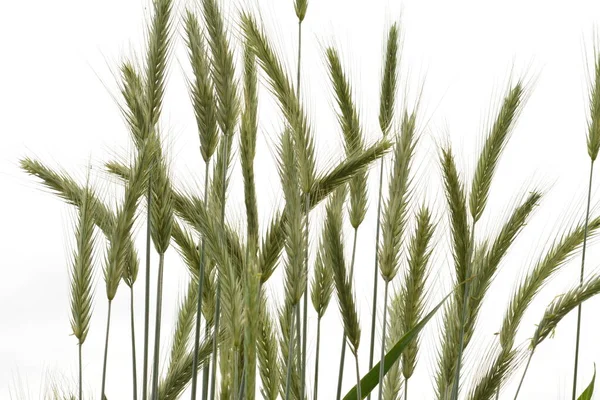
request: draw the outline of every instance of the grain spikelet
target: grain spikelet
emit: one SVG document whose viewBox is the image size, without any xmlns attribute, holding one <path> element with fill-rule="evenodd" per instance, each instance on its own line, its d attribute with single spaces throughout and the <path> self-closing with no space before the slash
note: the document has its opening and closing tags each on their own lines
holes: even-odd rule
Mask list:
<svg viewBox="0 0 600 400">
<path fill-rule="evenodd" d="M 415 145 L 415 127 L 416 113 L 409 115 L 405 111 L 401 127 L 401 133 L 395 145 L 393 166 L 389 186 L 389 197 L 384 206 L 381 225 L 382 233 L 382 241 L 379 251 L 379 266 L 381 275 L 387 283 L 395 277 L 399 264 L 400 250 L 406 223 L 406 215 L 410 193 L 410 174 Z"/>
<path fill-rule="evenodd" d="M 507 93 L 504 98 L 503 103 L 486 139 L 480 154 L 473 179 L 471 193 L 469 201 L 471 214 L 475 222 L 479 220 L 485 208 L 487 201 L 492 179 L 496 168 L 497 163 L 509 137 L 523 104 L 524 88 L 522 82 L 518 81 Z"/>
<path fill-rule="evenodd" d="M 186 34 L 186 43 L 194 78 L 190 86 L 191 98 L 194 110 L 200 141 L 200 150 L 204 161 L 208 162 L 216 150 L 219 139 L 218 133 L 217 116 L 214 94 L 214 88 L 211 80 L 210 71 L 210 65 L 206 53 L 206 46 L 196 17 L 191 11 L 186 10 L 184 21 Z"/>
</svg>

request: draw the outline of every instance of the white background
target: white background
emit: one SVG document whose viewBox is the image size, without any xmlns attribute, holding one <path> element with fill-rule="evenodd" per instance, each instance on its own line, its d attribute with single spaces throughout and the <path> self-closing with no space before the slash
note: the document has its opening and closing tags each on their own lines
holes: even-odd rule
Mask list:
<svg viewBox="0 0 600 400">
<path fill-rule="evenodd" d="M 462 174 L 470 181 L 485 129 L 511 77 L 525 77 L 530 96 L 498 168 L 487 209 L 475 235 L 480 239 L 496 231 L 519 195 L 534 187 L 547 190 L 541 206 L 507 257 L 485 303 L 475 337 L 466 353 L 464 377 L 467 388 L 485 350 L 494 342 L 506 303 L 515 285 L 558 232 L 582 217 L 589 164 L 585 141 L 594 27 L 600 19 L 600 3 L 593 1 L 561 1 L 505 0 L 501 1 L 377 0 L 312 0 L 304 25 L 302 92 L 315 134 L 320 170 L 335 163 L 343 154 L 322 52 L 330 44 L 337 45 L 353 83 L 364 129 L 371 142 L 380 136 L 377 123 L 379 83 L 385 30 L 394 21 L 401 21 L 403 37 L 399 107 L 413 107 L 420 88 L 424 84 L 419 115 L 421 139 L 416 165 L 416 206 L 424 200 L 435 207 L 440 222 L 430 288 L 431 305 L 449 290 L 450 259 L 447 249 L 448 233 L 437 159 L 437 143 L 452 142 Z M 30 156 L 68 170 L 82 182 L 91 163 L 93 180 L 105 190 L 113 205 L 117 198 L 110 190 L 115 181 L 102 171 L 103 162 L 126 155 L 131 143 L 119 109 L 118 68 L 123 59 L 142 60 L 145 26 L 150 13 L 149 1 L 24 0 L 4 3 L 0 15 L 0 188 L 0 398 L 39 398 L 53 380 L 75 389 L 77 340 L 69 335 L 68 269 L 73 239 L 74 212 L 18 168 L 19 158 Z M 177 186 L 195 188 L 203 181 L 197 134 L 184 78 L 190 71 L 178 26 L 161 122 Z M 563 320 L 554 337 L 543 343 L 535 354 L 520 399 L 560 399 L 570 397 L 575 325 L 575 313 Z M 272 158 L 282 120 L 266 90 L 260 98 L 261 119 L 256 162 L 261 229 L 265 227 L 272 212 L 283 204 Z M 291 0 L 260 0 L 251 4 L 242 1 L 223 3 L 234 35 L 238 8 L 260 9 L 270 37 L 294 76 L 296 59 L 296 22 Z M 114 303 L 107 391 L 110 400 L 131 398 L 128 293 L 122 284 Z M 356 286 L 363 332 L 361 351 L 362 372 L 367 372 L 372 274 L 374 252 L 376 173 L 372 170 L 368 218 L 359 231 Z M 106 304 L 99 256 L 94 313 L 84 350 L 84 377 L 86 392 L 99 396 Z M 334 396 L 341 332 L 339 313 L 334 298 L 323 324 L 320 397 L 326 400 Z M 523 321 L 517 342 L 524 345 L 551 299 L 578 281 L 579 255 L 539 295 Z M 187 272 L 173 249 L 167 255 L 162 346 L 166 356 L 177 300 L 187 281 Z M 411 399 L 432 399 L 439 328 L 431 324 L 423 339 L 421 357 L 411 386 Z M 579 385 L 582 390 L 592 376 L 593 363 L 600 361 L 597 298 L 585 303 Z M 228 221 L 242 227 L 244 210 L 239 191 L 229 194 Z M 143 316 L 142 288 L 144 277 L 140 272 L 137 287 L 138 367 L 141 363 Z M 311 218 L 313 251 L 322 222 L 320 208 Z M 598 270 L 597 251 L 591 250 L 586 271 Z M 516 374 L 500 398 L 513 398 Z M 344 388 L 354 384 L 349 358 Z M 314 362 L 314 339 L 309 342 L 309 366 Z M 281 275 L 276 273 L 271 280 L 275 292 L 280 285 Z M 239 184 L 239 167 L 236 163 L 232 185 Z M 174 9 L 179 13 L 189 3 L 179 0 Z M 348 256 L 351 236 L 347 230 Z M 314 317 L 309 328 L 314 333 Z"/>
</svg>

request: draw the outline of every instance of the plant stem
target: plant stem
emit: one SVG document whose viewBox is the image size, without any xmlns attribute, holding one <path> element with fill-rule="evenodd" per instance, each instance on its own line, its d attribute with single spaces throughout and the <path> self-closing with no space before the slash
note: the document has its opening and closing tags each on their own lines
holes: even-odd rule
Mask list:
<svg viewBox="0 0 600 400">
<path fill-rule="evenodd" d="M 235 394 L 238 389 L 239 369 L 239 353 L 238 349 L 234 347 L 234 372 L 233 381 L 232 396 L 235 400 Z"/>
<path fill-rule="evenodd" d="M 380 171 L 378 195 L 377 219 L 376 226 L 376 237 L 374 270 L 373 291 L 373 305 L 372 310 L 371 333 L 370 341 L 369 364 L 369 370 L 371 370 L 373 366 L 374 347 L 375 339 L 375 329 L 377 310 L 378 274 L 378 255 L 380 231 L 380 221 L 382 201 L 382 193 L 383 177 L 384 163 L 383 157 L 380 162 Z M 370 393 L 368 398 L 371 398 Z"/>
<path fill-rule="evenodd" d="M 133 380 L 133 399 L 137 400 L 137 370 L 136 357 L 135 334 L 135 324 L 134 301 L 134 295 L 133 284 L 130 288 L 130 304 L 131 326 L 131 330 L 132 352 L 132 358 Z"/>
<path fill-rule="evenodd" d="M 527 372 L 530 365 L 531 360 L 533 356 L 534 352 L 535 349 L 532 349 L 529 357 L 524 371 L 519 383 L 517 390 L 515 394 L 514 400 L 517 400 L 517 398 L 525 378 Z"/>
<path fill-rule="evenodd" d="M 457 363 L 451 398 L 451 400 L 458 400 L 458 396 L 461 362 L 464 343 L 464 328 L 467 311 L 470 286 L 470 276 L 474 244 L 475 222 L 474 222 L 472 227 L 471 236 L 469 244 L 469 255 L 467 268 L 465 276 L 466 277 L 461 316 L 461 325 L 459 340 L 459 350 L 456 363 Z"/>
<path fill-rule="evenodd" d="M 313 400 L 317 400 L 318 398 L 318 391 L 319 365 L 320 343 L 321 316 L 320 318 L 319 316 L 317 323 L 317 328 L 316 347 L 315 368 L 314 387 L 314 391 Z"/>
<path fill-rule="evenodd" d="M 382 400 L 383 392 L 383 382 L 385 366 L 385 352 L 386 330 L 387 326 L 386 322 L 387 316 L 387 306 L 388 296 L 389 280 L 385 279 L 384 296 L 384 302 L 383 315 L 382 332 L 381 351 L 379 375 L 379 392 L 378 399 Z"/>
<path fill-rule="evenodd" d="M 404 400 L 408 400 L 408 380 L 410 379 L 406 378 L 404 384 Z"/>
<path fill-rule="evenodd" d="M 294 324 L 295 314 L 297 310 L 297 306 L 292 306 L 292 314 L 290 317 L 290 325 L 289 336 L 287 364 L 286 383 L 285 400 L 289 400 L 290 382 L 291 378 L 292 354 L 292 349 L 294 338 Z"/>
<path fill-rule="evenodd" d="M 153 400 L 158 400 L 158 384 L 159 370 L 160 348 L 161 313 L 162 303 L 163 280 L 164 266 L 164 253 L 159 253 L 159 264 L 157 288 L 156 313 L 154 347 L 153 379 L 152 382 L 152 396 Z"/>
<path fill-rule="evenodd" d="M 217 274 L 217 281 L 215 311 L 212 349 L 213 359 L 212 367 L 211 382 L 210 399 L 215 400 L 216 379 L 217 375 L 217 343 L 219 331 L 221 298 L 221 281 L 220 274 Z M 228 148 L 226 143 L 223 143 L 224 147 L 223 156 L 223 170 L 221 208 L 221 233 L 223 235 L 225 219 L 226 179 L 227 173 L 226 169 L 228 157 Z M 223 140 L 228 141 L 227 137 L 223 136 Z M 223 270 L 228 266 L 222 266 Z"/>
<path fill-rule="evenodd" d="M 78 348 L 79 368 L 79 400 L 83 400 L 82 391 L 82 344 L 80 341 Z"/>
<path fill-rule="evenodd" d="M 340 363 L 338 377 L 337 395 L 336 399 L 340 400 L 341 396 L 342 384 L 344 368 L 345 361 L 346 345 L 346 335 L 344 331 L 342 342 L 342 346 L 340 359 Z M 349 278 L 352 282 L 353 277 L 353 273 L 355 260 L 357 237 L 358 228 L 355 228 L 354 231 L 353 246 L 351 262 Z"/>
<path fill-rule="evenodd" d="M 302 335 L 297 338 L 301 341 L 301 399 L 305 397 L 306 358 L 307 330 L 307 324 L 308 302 L 307 290 L 305 289 L 303 304 L 303 312 Z M 299 19 L 298 26 L 298 49 L 297 72 L 297 96 L 299 101 L 300 95 L 301 71 L 302 39 L 302 21 Z M 305 226 L 307 238 L 306 238 L 304 262 L 306 271 L 308 271 L 308 235 L 309 223 L 308 219 L 310 207 L 310 194 L 306 192 L 305 217 Z M 299 325 L 297 329 L 301 329 Z"/>
<path fill-rule="evenodd" d="M 202 237 L 200 253 L 200 260 L 198 280 L 198 293 L 197 308 L 195 330 L 194 353 L 193 356 L 192 381 L 191 390 L 191 399 L 196 400 L 197 382 L 198 372 L 197 374 L 199 351 L 200 331 L 201 327 L 202 307 L 203 284 L 205 263 L 205 238 Z M 204 204 L 205 210 L 207 206 L 208 189 L 209 161 L 208 160 L 205 164 Z"/>
<path fill-rule="evenodd" d="M 591 160 L 590 166 L 588 190 L 588 194 L 586 212 L 584 231 L 584 235 L 582 251 L 582 260 L 580 274 L 580 286 L 583 284 L 585 261 L 588 230 L 588 226 L 590 210 L 591 195 L 594 160 Z M 577 399 L 577 385 L 578 367 L 579 355 L 580 339 L 581 321 L 582 307 L 580 303 L 578 306 L 577 322 L 575 355 L 573 380 L 572 397 L 573 400 Z"/>
<path fill-rule="evenodd" d="M 108 349 L 109 339 L 110 324 L 111 314 L 111 310 L 112 300 L 108 300 L 108 310 L 106 330 L 105 346 L 104 353 L 103 369 L 102 378 L 101 391 L 101 395 L 100 399 L 104 399 L 105 395 L 106 372 L 107 362 Z"/>
<path fill-rule="evenodd" d="M 358 354 L 358 349 L 356 349 L 355 358 L 355 363 L 356 375 L 357 383 L 356 387 L 357 399 L 362 400 L 361 387 L 361 382 L 359 369 Z"/>
<path fill-rule="evenodd" d="M 147 221 L 146 244 L 146 263 L 145 286 L 145 312 L 144 335 L 144 355 L 143 366 L 142 399 L 147 400 L 148 376 L 148 369 L 149 329 L 150 299 L 150 266 L 151 244 L 151 222 L 150 218 L 151 196 L 151 170 L 148 177 L 147 200 Z"/>
<path fill-rule="evenodd" d="M 202 399 L 203 400 L 207 400 L 208 396 L 209 381 L 210 367 L 210 355 L 211 357 L 210 353 L 207 358 L 203 373 Z M 205 322 L 205 335 L 207 338 L 210 334 L 210 327 L 207 322 L 206 324 Z"/>
</svg>

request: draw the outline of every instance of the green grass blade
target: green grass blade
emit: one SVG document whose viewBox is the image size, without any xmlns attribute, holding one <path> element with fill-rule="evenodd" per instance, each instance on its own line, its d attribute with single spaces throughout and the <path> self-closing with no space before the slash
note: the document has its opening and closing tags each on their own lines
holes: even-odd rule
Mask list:
<svg viewBox="0 0 600 400">
<path fill-rule="evenodd" d="M 578 398 L 578 400 L 591 400 L 593 395 L 595 383 L 596 373 L 596 369 L 594 364 L 594 373 L 592 378 L 591 381 L 587 387 Z"/>
</svg>

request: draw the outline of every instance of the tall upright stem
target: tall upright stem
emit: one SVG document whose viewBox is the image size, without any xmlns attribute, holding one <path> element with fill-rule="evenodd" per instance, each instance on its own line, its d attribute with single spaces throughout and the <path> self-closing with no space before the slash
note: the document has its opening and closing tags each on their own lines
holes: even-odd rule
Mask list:
<svg viewBox="0 0 600 400">
<path fill-rule="evenodd" d="M 358 354 L 358 350 L 357 348 L 355 355 L 355 367 L 357 383 L 356 386 L 357 399 L 362 400 L 361 387 L 361 382 L 359 369 Z"/>
<path fill-rule="evenodd" d="M 380 223 L 382 200 L 383 171 L 384 167 L 383 157 L 380 162 L 380 171 L 378 195 L 377 220 L 376 224 L 375 253 L 373 287 L 373 300 L 370 343 L 369 362 L 369 370 L 371 370 L 373 366 L 374 347 L 375 339 L 375 330 L 377 311 L 378 276 L 378 255 L 380 231 Z M 368 399 L 371 398 L 369 393 Z"/>
<path fill-rule="evenodd" d="M 202 400 L 207 400 L 208 396 L 209 383 L 210 373 L 210 358 L 212 354 L 207 357 L 206 367 L 205 365 L 203 373 L 202 398 Z M 206 324 L 205 322 L 205 334 L 207 338 L 210 334 L 210 327 L 207 322 Z"/>
<path fill-rule="evenodd" d="M 308 295 L 306 289 L 303 298 L 303 312 L 302 333 L 298 335 L 298 340 L 301 341 L 301 364 L 300 372 L 301 376 L 301 398 L 305 397 L 306 358 L 307 330 Z M 297 87 L 296 87 L 298 99 L 299 101 L 300 94 L 301 72 L 302 39 L 302 21 L 299 19 L 298 26 L 298 56 L 297 65 Z M 305 246 L 305 251 L 304 264 L 307 271 L 308 269 L 308 235 L 309 223 L 308 218 L 310 207 L 310 197 L 308 193 L 305 206 L 305 226 L 307 238 Z M 300 325 L 298 325 L 298 330 L 300 330 Z"/>
<path fill-rule="evenodd" d="M 379 392 L 378 399 L 382 400 L 383 396 L 383 382 L 385 367 L 385 348 L 387 321 L 387 306 L 388 296 L 389 280 L 386 279 L 384 289 L 384 304 L 383 313 L 382 334 L 380 358 L 379 383 Z"/>
<path fill-rule="evenodd" d="M 288 348 L 287 367 L 285 393 L 285 400 L 289 400 L 290 396 L 291 377 L 292 363 L 293 358 L 292 356 L 294 336 L 294 326 L 295 314 L 297 311 L 297 306 L 292 306 L 292 314 L 290 317 L 290 322 L 289 339 Z"/>
<path fill-rule="evenodd" d="M 591 195 L 594 160 L 591 160 L 590 167 L 588 188 L 588 192 L 586 212 L 584 231 L 584 237 L 582 251 L 582 260 L 580 274 L 580 285 L 583 284 L 585 261 L 587 242 Z M 579 353 L 580 341 L 581 321 L 582 307 L 580 303 L 578 306 L 577 321 L 576 340 L 574 367 L 573 379 L 572 394 L 572 400 L 577 399 L 577 383 L 578 369 Z"/>
<path fill-rule="evenodd" d="M 147 229 L 146 234 L 146 260 L 145 283 L 145 311 L 144 334 L 144 354 L 143 363 L 142 400 L 147 400 L 148 392 L 147 394 L 148 384 L 148 368 L 149 332 L 150 299 L 150 266 L 151 244 L 151 226 L 150 211 L 152 194 L 151 193 L 151 170 L 148 177 L 147 200 L 147 218 L 146 225 Z"/>
<path fill-rule="evenodd" d="M 137 400 L 137 368 L 136 357 L 135 334 L 135 324 L 134 301 L 134 295 L 133 284 L 130 288 L 130 308 L 131 330 L 131 336 L 132 356 L 133 390 L 133 399 Z"/>
<path fill-rule="evenodd" d="M 199 350 L 200 334 L 201 325 L 202 307 L 203 285 L 205 262 L 205 238 L 202 236 L 200 252 L 200 259 L 198 281 L 198 291 L 197 308 L 195 326 L 195 334 L 194 349 L 192 374 L 191 397 L 192 400 L 196 400 Z M 208 195 L 208 186 L 209 164 L 208 160 L 205 164 L 204 202 L 204 206 L 206 210 Z"/>
<path fill-rule="evenodd" d="M 83 400 L 82 391 L 82 345 L 81 341 L 78 345 L 78 350 L 79 370 L 79 400 Z"/>
<path fill-rule="evenodd" d="M 318 391 L 319 365 L 320 343 L 321 318 L 322 317 L 319 317 L 317 323 L 317 329 L 316 346 L 315 369 L 314 374 L 315 372 L 314 381 L 314 389 L 313 400 L 318 400 Z"/>
<path fill-rule="evenodd" d="M 103 368 L 101 388 L 101 395 L 100 399 L 104 399 L 105 395 L 106 372 L 107 362 L 108 351 L 109 337 L 110 326 L 111 314 L 111 310 L 112 300 L 108 300 L 108 310 L 106 330 L 105 344 L 104 355 Z"/>
<path fill-rule="evenodd" d="M 216 299 L 215 305 L 214 328 L 213 332 L 212 351 L 213 358 L 212 363 L 211 385 L 210 392 L 210 399 L 214 400 L 215 396 L 217 372 L 217 353 L 220 318 L 221 294 L 221 278 L 219 273 L 217 276 Z M 223 173 L 222 186 L 221 209 L 221 233 L 224 233 L 225 216 L 226 182 L 226 175 L 227 177 L 226 169 L 228 157 L 228 148 L 226 143 L 223 143 L 224 147 L 223 156 Z M 228 140 L 227 137 L 223 137 L 223 140 Z M 227 266 L 222 266 L 222 269 L 227 268 Z"/>
<path fill-rule="evenodd" d="M 404 384 L 404 400 L 408 400 L 408 378 L 406 378 Z"/>
<path fill-rule="evenodd" d="M 163 280 L 164 264 L 164 253 L 159 253 L 159 264 L 157 288 L 156 313 L 154 347 L 153 379 L 152 382 L 152 396 L 153 400 L 158 400 L 158 384 L 159 370 L 160 348 L 161 315 L 162 303 Z"/>
<path fill-rule="evenodd" d="M 346 336 L 345 331 L 343 334 L 340 361 L 338 376 L 338 383 L 336 397 L 337 400 L 341 399 L 342 384 L 343 378 L 345 360 L 346 346 Z M 351 282 L 353 278 L 353 274 L 355 258 L 357 241 L 357 236 L 358 228 L 354 228 L 354 233 L 353 246 L 350 271 L 349 275 Z"/>
<path fill-rule="evenodd" d="M 302 335 L 301 365 L 301 399 L 305 399 L 305 391 L 306 359 L 307 332 L 308 300 L 308 286 L 306 286 L 303 298 L 303 312 Z M 308 250 L 309 240 L 308 240 L 310 200 L 310 194 L 307 193 L 307 200 L 305 206 L 305 222 L 306 238 L 304 260 L 304 266 L 308 275 Z"/>
<path fill-rule="evenodd" d="M 469 244 L 469 255 L 467 268 L 465 276 L 466 278 L 461 315 L 461 318 L 458 354 L 456 364 L 456 368 L 452 391 L 451 400 L 458 400 L 458 395 L 460 380 L 460 373 L 464 342 L 464 330 L 467 311 L 470 287 L 470 278 L 474 244 L 474 236 L 476 223 L 474 222 L 472 227 L 471 236 Z"/>
<path fill-rule="evenodd" d="M 519 383 L 517 390 L 515 394 L 514 400 L 517 400 L 518 396 L 519 393 L 525 378 L 527 372 L 530 365 L 530 363 L 534 353 L 534 349 L 532 349 L 529 357 L 524 371 Z"/>
</svg>

